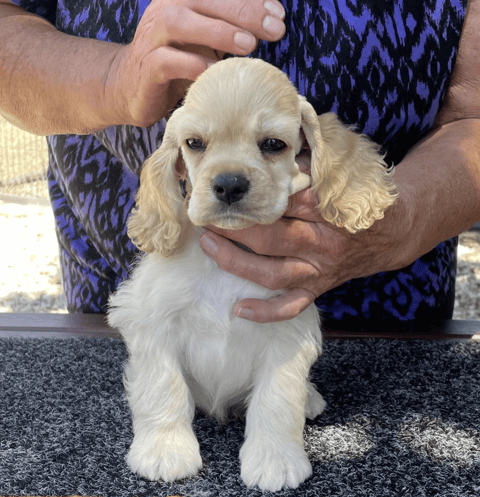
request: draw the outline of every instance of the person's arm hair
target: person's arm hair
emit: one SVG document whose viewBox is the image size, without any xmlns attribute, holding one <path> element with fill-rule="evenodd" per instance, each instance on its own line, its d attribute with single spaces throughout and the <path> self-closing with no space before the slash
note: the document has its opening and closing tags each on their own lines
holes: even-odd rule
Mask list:
<svg viewBox="0 0 480 497">
<path fill-rule="evenodd" d="M 9 121 L 17 126 L 30 132 L 42 135 L 57 133 L 87 133 L 114 123 L 109 113 L 104 96 L 104 87 L 109 68 L 118 52 L 120 45 L 71 36 L 60 32 L 47 21 L 40 17 L 29 13 L 5 0 L 0 0 L 0 114 Z"/>
</svg>

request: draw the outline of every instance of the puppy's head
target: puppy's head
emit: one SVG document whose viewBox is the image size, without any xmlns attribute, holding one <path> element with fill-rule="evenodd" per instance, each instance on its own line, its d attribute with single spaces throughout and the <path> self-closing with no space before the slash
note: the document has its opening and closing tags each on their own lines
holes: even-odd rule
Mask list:
<svg viewBox="0 0 480 497">
<path fill-rule="evenodd" d="M 256 224 L 269 224 L 280 218 L 287 208 L 288 197 L 310 185 L 310 177 L 300 171 L 294 159 L 302 147 L 302 128 L 312 153 L 312 183 L 320 198 L 319 208 L 326 219 L 352 231 L 370 226 L 394 200 L 393 187 L 387 170 L 373 144 L 344 127 L 332 114 L 317 118 L 314 108 L 299 95 L 284 73 L 259 59 L 233 58 L 215 64 L 200 76 L 188 91 L 183 106 L 175 111 L 168 122 L 161 147 L 144 164 L 136 207 L 129 221 L 129 235 L 139 248 L 148 252 L 156 251 L 170 256 L 178 246 L 183 227 L 188 221 L 199 226 L 210 224 L 226 229 L 240 229 Z M 186 212 L 178 181 L 178 168 L 183 160 L 188 186 L 187 207 Z M 365 176 L 364 168 L 374 171 Z M 346 170 L 360 169 L 357 173 Z"/>
</svg>

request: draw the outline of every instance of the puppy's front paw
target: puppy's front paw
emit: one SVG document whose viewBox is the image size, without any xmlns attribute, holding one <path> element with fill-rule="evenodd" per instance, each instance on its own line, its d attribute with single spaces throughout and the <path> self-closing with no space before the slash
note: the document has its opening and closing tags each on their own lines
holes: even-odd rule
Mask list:
<svg viewBox="0 0 480 497">
<path fill-rule="evenodd" d="M 195 475 L 202 467 L 202 460 L 200 454 L 198 442 L 191 430 L 178 430 L 163 432 L 159 430 L 157 434 L 151 434 L 135 435 L 127 457 L 127 462 L 132 471 L 143 477 L 153 481 L 160 480 L 171 482 Z"/>
<path fill-rule="evenodd" d="M 308 394 L 306 406 L 305 411 L 305 416 L 309 419 L 313 419 L 324 411 L 327 405 L 321 394 L 317 391 L 315 386 L 309 381 L 307 381 L 307 386 Z"/>
<path fill-rule="evenodd" d="M 241 475 L 244 482 L 248 487 L 258 486 L 261 490 L 274 492 L 286 488 L 296 488 L 313 473 L 308 457 L 303 448 L 290 441 L 283 443 L 279 439 L 272 441 L 258 439 L 253 442 L 247 439 L 240 452 L 241 466 Z"/>
</svg>

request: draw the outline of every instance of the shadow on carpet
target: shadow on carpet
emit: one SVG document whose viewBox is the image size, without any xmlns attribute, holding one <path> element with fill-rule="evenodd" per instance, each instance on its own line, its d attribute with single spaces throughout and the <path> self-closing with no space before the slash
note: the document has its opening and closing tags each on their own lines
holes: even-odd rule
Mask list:
<svg viewBox="0 0 480 497">
<path fill-rule="evenodd" d="M 312 372 L 313 380 L 328 403 L 327 411 L 305 426 L 305 444 L 313 465 L 313 476 L 297 489 L 278 492 L 277 496 L 367 497 L 430 496 L 467 497 L 480 495 L 480 343 L 361 340 L 325 342 L 323 355 Z M 122 372 L 127 355 L 123 343 L 115 340 L 75 339 L 61 340 L 0 338 L 0 495 L 32 495 L 165 496 L 174 495 L 208 497 L 261 496 L 260 490 L 245 488 L 240 478 L 238 452 L 243 440 L 244 422 L 236 421 L 223 425 L 198 413 L 194 427 L 201 446 L 204 468 L 197 477 L 175 484 L 149 482 L 131 473 L 124 461 L 133 436 L 130 415 L 122 384 Z"/>
</svg>

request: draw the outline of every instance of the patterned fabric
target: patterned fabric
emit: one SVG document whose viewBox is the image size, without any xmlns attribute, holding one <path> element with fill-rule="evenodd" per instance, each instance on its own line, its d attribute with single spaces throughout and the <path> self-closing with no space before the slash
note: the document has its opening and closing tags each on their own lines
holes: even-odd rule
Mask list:
<svg viewBox="0 0 480 497">
<path fill-rule="evenodd" d="M 286 11 L 286 35 L 277 43 L 261 43 L 253 56 L 262 58 L 283 70 L 319 112 L 334 111 L 344 122 L 354 125 L 381 145 L 391 163 L 398 164 L 409 149 L 431 129 L 448 85 L 454 65 L 466 7 L 466 0 L 283 0 Z M 136 251 L 126 234 L 126 220 L 133 205 L 140 167 L 147 156 L 160 146 L 166 122 L 162 121 L 147 129 L 126 126 L 112 127 L 90 136 L 49 136 L 50 163 L 49 186 L 57 225 L 65 290 L 70 312 L 103 312 L 109 295 L 127 275 Z M 351 281 L 321 296 L 316 302 L 327 324 L 348 324 L 348 320 L 409 321 L 415 319 L 432 320 L 451 317 L 453 311 L 457 240 L 453 239 L 443 243 L 405 269 Z M 62 0 L 55 2 L 16 0 L 23 8 L 54 21 L 58 29 L 73 35 L 123 43 L 131 40 L 149 0 Z"/>
</svg>

